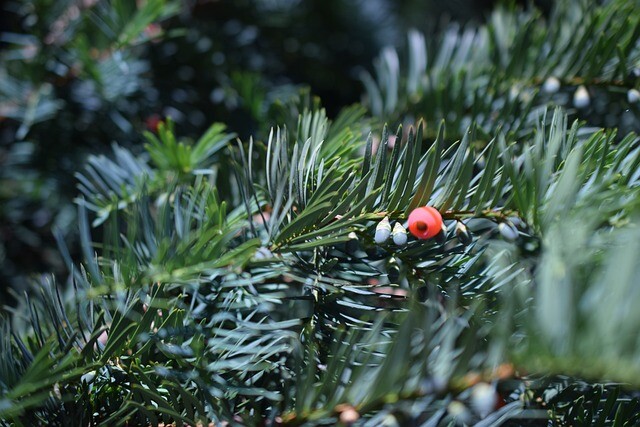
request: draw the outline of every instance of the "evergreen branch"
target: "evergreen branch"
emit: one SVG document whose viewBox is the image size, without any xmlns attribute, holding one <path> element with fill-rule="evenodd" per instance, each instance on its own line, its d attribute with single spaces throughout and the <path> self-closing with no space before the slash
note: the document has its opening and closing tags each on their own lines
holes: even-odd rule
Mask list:
<svg viewBox="0 0 640 427">
<path fill-rule="evenodd" d="M 425 37 L 415 31 L 409 32 L 405 63 L 401 63 L 395 49 L 385 48 L 374 64 L 375 78 L 364 72 L 362 76 L 373 114 L 395 122 L 408 113 L 432 121 L 448 119 L 449 131 L 461 136 L 471 120 L 477 123 L 482 137 L 493 134 L 500 127 L 509 135 L 519 135 L 536 122 L 536 111 L 549 105 L 569 106 L 570 96 L 555 96 L 558 89 L 574 92 L 578 86 L 603 87 L 607 90 L 634 89 L 635 82 L 627 78 L 640 54 L 635 41 L 640 30 L 640 21 L 631 15 L 630 5 L 615 1 L 593 7 L 589 5 L 557 5 L 548 20 L 542 20 L 537 12 L 499 9 L 493 12 L 487 24 L 480 27 L 461 30 L 455 25 L 446 31 L 437 45 L 427 47 Z M 575 37 L 566 33 L 570 26 Z M 555 78 L 553 86 L 544 84 Z"/>
</svg>

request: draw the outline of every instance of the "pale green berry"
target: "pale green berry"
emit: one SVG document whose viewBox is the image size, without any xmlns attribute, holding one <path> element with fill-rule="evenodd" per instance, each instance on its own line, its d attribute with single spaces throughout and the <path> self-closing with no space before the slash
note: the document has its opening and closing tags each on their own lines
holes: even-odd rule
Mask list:
<svg viewBox="0 0 640 427">
<path fill-rule="evenodd" d="M 394 226 L 392 234 L 394 243 L 399 246 L 404 246 L 407 242 L 407 233 L 405 228 L 398 221 Z"/>
<path fill-rule="evenodd" d="M 375 235 L 374 240 L 377 244 L 381 244 L 387 241 L 391 234 L 391 226 L 388 217 L 385 217 L 376 227 Z"/>
</svg>

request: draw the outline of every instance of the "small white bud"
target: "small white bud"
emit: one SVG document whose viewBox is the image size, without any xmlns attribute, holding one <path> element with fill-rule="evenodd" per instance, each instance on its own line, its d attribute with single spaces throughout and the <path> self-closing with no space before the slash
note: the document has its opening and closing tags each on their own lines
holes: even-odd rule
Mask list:
<svg viewBox="0 0 640 427">
<path fill-rule="evenodd" d="M 485 418 L 494 411 L 497 401 L 497 396 L 495 388 L 491 385 L 484 382 L 480 382 L 474 386 L 471 392 L 470 404 L 473 409 L 481 418 Z"/>
<path fill-rule="evenodd" d="M 469 424 L 472 419 L 471 414 L 463 403 L 459 401 L 455 400 L 449 403 L 447 407 L 447 411 L 451 417 L 455 419 L 458 422 L 462 424 Z"/>
<path fill-rule="evenodd" d="M 575 107 L 580 109 L 588 107 L 590 103 L 590 97 L 588 92 L 584 85 L 580 85 L 577 89 L 574 94 L 573 99 L 573 103 Z"/>
<path fill-rule="evenodd" d="M 407 235 L 406 230 L 402 225 L 402 224 L 398 222 L 394 225 L 393 234 L 392 232 L 393 238 L 393 240 L 396 245 L 401 246 L 405 245 L 407 242 Z"/>
<path fill-rule="evenodd" d="M 376 227 L 374 239 L 377 244 L 381 244 L 385 242 L 389 237 L 391 233 L 391 226 L 388 217 L 385 217 Z"/>
<path fill-rule="evenodd" d="M 254 255 L 254 259 L 259 260 L 269 259 L 274 257 L 273 254 L 268 248 L 264 247 L 260 247 L 256 252 Z"/>
<path fill-rule="evenodd" d="M 630 89 L 627 93 L 627 98 L 628 102 L 632 104 L 637 103 L 640 99 L 640 92 L 636 89 Z"/>
<path fill-rule="evenodd" d="M 543 84 L 542 88 L 543 92 L 550 94 L 552 94 L 556 93 L 560 89 L 561 85 L 560 81 L 555 77 L 552 76 L 547 78 Z"/>
<path fill-rule="evenodd" d="M 466 226 L 461 222 L 457 222 L 455 230 L 456 235 L 459 241 L 464 245 L 468 245 L 472 242 L 472 238 Z"/>
<path fill-rule="evenodd" d="M 519 234 L 517 229 L 511 225 L 503 222 L 498 225 L 498 230 L 504 239 L 510 242 L 511 242 L 515 241 L 518 237 Z"/>
</svg>

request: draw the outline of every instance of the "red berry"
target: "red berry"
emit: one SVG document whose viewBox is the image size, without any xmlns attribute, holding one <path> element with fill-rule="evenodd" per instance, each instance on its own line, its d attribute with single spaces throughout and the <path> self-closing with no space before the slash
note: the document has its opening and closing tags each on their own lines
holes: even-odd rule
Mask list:
<svg viewBox="0 0 640 427">
<path fill-rule="evenodd" d="M 409 218 L 408 217 L 409 230 L 417 239 L 427 239 L 435 237 L 442 229 L 443 222 L 442 217 L 438 210 L 429 206 L 417 208 L 410 213 Z"/>
<path fill-rule="evenodd" d="M 152 114 L 145 119 L 145 125 L 149 131 L 154 132 L 152 133 L 157 133 L 159 124 L 163 121 L 162 120 L 160 116 L 156 114 Z"/>
</svg>

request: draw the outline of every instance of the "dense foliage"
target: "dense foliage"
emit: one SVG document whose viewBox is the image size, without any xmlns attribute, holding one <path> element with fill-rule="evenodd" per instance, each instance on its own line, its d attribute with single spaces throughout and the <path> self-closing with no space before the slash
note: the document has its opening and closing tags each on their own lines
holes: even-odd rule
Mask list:
<svg viewBox="0 0 640 427">
<path fill-rule="evenodd" d="M 113 141 L 138 153 L 144 129 L 154 129 L 161 118 L 172 116 L 182 136 L 198 137 L 214 121 L 223 121 L 242 137 L 267 132 L 270 126 L 280 120 L 278 103 L 298 95 L 298 90 L 309 84 L 332 112 L 359 99 L 361 91 L 356 69 L 367 65 L 385 43 L 392 43 L 404 35 L 392 24 L 410 11 L 393 11 L 388 0 L 346 3 L 338 0 L 305 2 L 260 0 L 227 2 L 156 0 L 142 2 L 95 0 L 7 0 L 0 11 L 0 229 L 0 281 L 20 292 L 26 288 L 29 273 L 53 271 L 62 275 L 65 269 L 50 232 L 52 227 L 64 233 L 73 255 L 77 254 L 75 210 L 71 201 L 76 195 L 74 174 L 89 154 L 107 153 Z M 430 2 L 420 0 L 410 10 L 420 10 Z M 8 296 L 6 290 L 0 291 L 2 301 Z"/>
<path fill-rule="evenodd" d="M 632 12 L 638 3 L 613 0 L 594 5 L 590 2 L 559 3 L 547 16 L 534 9 L 498 7 L 481 26 L 451 24 L 433 38 L 411 29 L 404 47 L 384 47 L 372 66 L 360 71 L 364 91 L 362 101 L 329 114 L 309 91 L 254 75 L 235 75 L 242 84 L 235 94 L 249 109 L 246 125 L 214 123 L 194 138 L 180 113 L 153 124 L 144 134 L 144 150 L 138 150 L 128 136 L 110 151 L 91 154 L 76 176 L 80 258 L 75 257 L 63 230 L 55 233 L 66 274 L 40 276 L 2 319 L 0 371 L 0 419 L 6 425 L 139 425 L 217 423 L 235 425 L 635 425 L 639 423 L 640 349 L 637 341 L 639 289 L 640 141 L 637 136 L 640 16 Z M 139 4 L 133 19 L 104 44 L 113 62 L 127 50 L 125 41 L 140 40 L 154 22 L 180 12 L 175 5 L 149 1 Z M 439 209 L 446 227 L 434 239 L 379 239 L 375 229 L 387 217 L 403 237 L 409 213 L 425 204 Z M 41 85 L 24 113 L 14 115 L 18 140 L 30 134 L 34 111 L 59 102 L 46 97 Z M 112 118 L 122 114 L 128 94 L 120 93 L 97 111 Z M 92 55 L 83 65 L 109 79 L 123 69 L 116 64 L 99 72 Z M 72 37 L 75 50 L 99 44 Z M 79 26 L 104 22 L 89 12 Z M 37 132 L 32 140 L 45 143 L 48 136 Z M 222 90 L 220 100 L 234 99 Z"/>
</svg>

